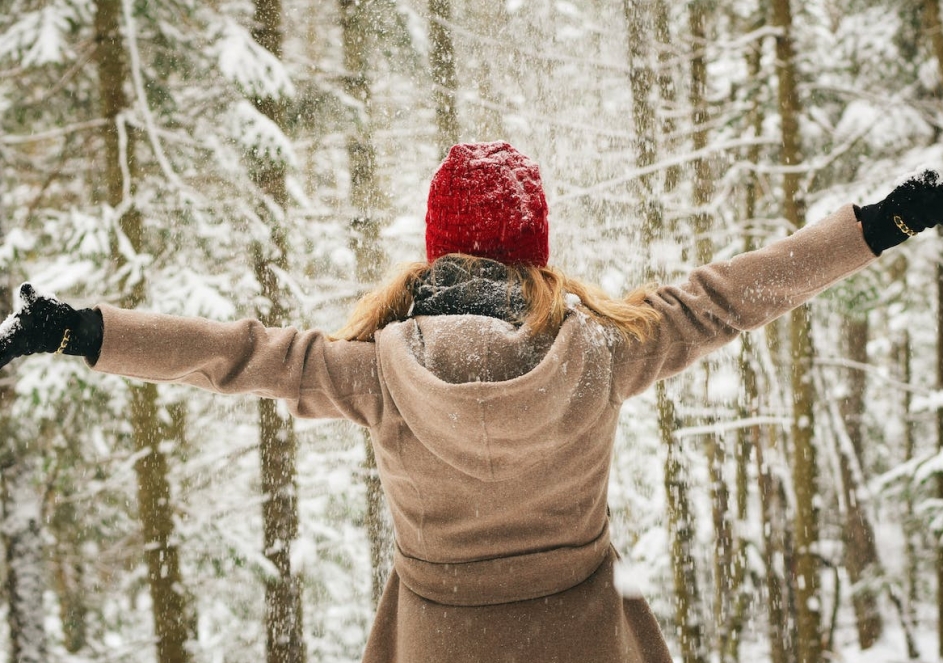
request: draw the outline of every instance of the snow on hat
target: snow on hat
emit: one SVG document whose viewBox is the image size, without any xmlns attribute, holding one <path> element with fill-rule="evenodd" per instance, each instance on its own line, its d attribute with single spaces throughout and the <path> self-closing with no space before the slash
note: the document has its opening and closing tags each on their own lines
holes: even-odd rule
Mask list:
<svg viewBox="0 0 943 663">
<path fill-rule="evenodd" d="M 507 264 L 530 264 L 545 267 L 549 258 L 548 211 L 537 165 L 506 142 L 455 144 L 431 180 L 426 217 L 426 249 L 429 262 L 449 253 L 462 253 L 494 260 Z"/>
</svg>

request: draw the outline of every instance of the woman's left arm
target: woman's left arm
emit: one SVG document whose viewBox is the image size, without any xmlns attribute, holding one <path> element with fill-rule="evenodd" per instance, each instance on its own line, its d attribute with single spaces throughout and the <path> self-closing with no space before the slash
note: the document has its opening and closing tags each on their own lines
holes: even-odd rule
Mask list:
<svg viewBox="0 0 943 663">
<path fill-rule="evenodd" d="M 826 218 L 766 247 L 694 269 L 684 283 L 658 288 L 647 300 L 661 315 L 653 339 L 634 349 L 642 355 L 656 355 L 660 364 L 652 377 L 657 380 L 677 373 L 699 358 L 734 339 L 740 332 L 759 328 L 810 299 L 835 283 L 871 263 L 877 258 L 865 242 L 852 208 L 849 204 Z"/>
</svg>

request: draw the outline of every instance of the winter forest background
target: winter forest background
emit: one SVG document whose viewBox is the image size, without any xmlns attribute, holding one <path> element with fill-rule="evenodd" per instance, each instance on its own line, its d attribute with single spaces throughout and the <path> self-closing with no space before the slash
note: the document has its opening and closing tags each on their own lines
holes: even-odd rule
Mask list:
<svg viewBox="0 0 943 663">
<path fill-rule="evenodd" d="M 506 139 L 540 163 L 551 208 L 552 262 L 617 294 L 648 280 L 674 281 L 693 265 L 765 244 L 849 202 L 874 202 L 921 164 L 943 166 L 943 37 L 938 0 L 623 0 L 303 0 L 0 0 L 0 298 L 5 314 L 24 279 L 79 306 L 101 302 L 164 312 L 338 329 L 353 301 L 398 262 L 421 259 L 427 181 L 450 143 Z M 876 265 L 802 308 L 626 405 L 617 445 L 610 497 L 616 544 L 624 557 L 620 583 L 649 597 L 679 662 L 715 661 L 938 660 L 940 654 L 943 505 L 943 239 L 933 231 L 886 254 Z M 289 421 L 273 402 L 137 383 L 91 373 L 76 359 L 44 356 L 14 363 L 0 379 L 3 581 L 0 660 L 151 663 L 358 661 L 389 559 L 390 533 L 363 432 L 342 422 Z"/>
</svg>

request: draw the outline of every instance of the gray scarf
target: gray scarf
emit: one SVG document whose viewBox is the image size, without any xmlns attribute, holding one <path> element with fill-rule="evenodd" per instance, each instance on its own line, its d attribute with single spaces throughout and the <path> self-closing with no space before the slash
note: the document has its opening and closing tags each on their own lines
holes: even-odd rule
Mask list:
<svg viewBox="0 0 943 663">
<path fill-rule="evenodd" d="M 510 281 L 507 267 L 501 263 L 485 259 L 478 259 L 470 262 L 466 259 L 447 256 L 435 261 L 423 277 L 413 288 L 414 303 L 410 315 L 481 315 L 501 319 L 514 324 L 521 324 L 527 310 L 520 283 Z"/>
</svg>

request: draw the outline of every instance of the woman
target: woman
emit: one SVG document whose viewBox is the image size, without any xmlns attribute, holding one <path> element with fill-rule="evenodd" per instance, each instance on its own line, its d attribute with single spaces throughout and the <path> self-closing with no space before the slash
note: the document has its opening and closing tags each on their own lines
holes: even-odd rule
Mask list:
<svg viewBox="0 0 943 663">
<path fill-rule="evenodd" d="M 23 308 L 4 323 L 0 340 L 0 365 L 32 351 L 84 355 L 93 369 L 149 381 L 186 383 L 221 393 L 248 393 L 285 400 L 296 417 L 343 417 L 369 428 L 396 532 L 395 560 L 364 655 L 366 662 L 519 661 L 669 662 L 668 649 L 643 598 L 622 598 L 613 585 L 614 551 L 609 540 L 606 494 L 611 453 L 620 407 L 625 400 L 735 338 L 741 331 L 760 327 L 873 261 L 878 254 L 939 220 L 943 189 L 930 171 L 901 185 L 881 203 L 860 208 L 848 204 L 827 218 L 765 248 L 696 269 L 682 285 L 637 291 L 624 300 L 614 300 L 549 268 L 547 208 L 536 165 L 505 143 L 455 145 L 432 179 L 427 214 L 427 262 L 411 267 L 361 302 L 337 340 L 318 332 L 266 328 L 252 320 L 229 323 L 120 310 L 106 305 L 80 311 L 22 287 Z"/>
</svg>

